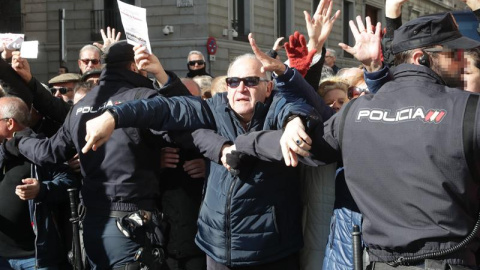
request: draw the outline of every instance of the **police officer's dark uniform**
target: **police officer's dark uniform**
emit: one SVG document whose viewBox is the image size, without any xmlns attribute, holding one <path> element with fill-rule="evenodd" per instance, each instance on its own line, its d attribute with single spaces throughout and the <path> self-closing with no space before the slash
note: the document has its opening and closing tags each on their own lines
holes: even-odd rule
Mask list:
<svg viewBox="0 0 480 270">
<path fill-rule="evenodd" d="M 345 108 L 325 123 L 325 139 L 330 146 L 342 152 L 347 184 L 363 215 L 363 237 L 368 246 L 368 253 L 373 269 L 391 269 L 388 263 L 400 258 L 434 252 L 455 246 L 469 234 L 476 222 L 479 210 L 479 179 L 474 179 L 468 166 L 464 148 L 463 123 L 467 101 L 470 95 L 477 95 L 446 86 L 442 78 L 425 65 L 401 64 L 394 70 L 394 80 L 386 84 L 374 95 L 360 97 L 350 106 L 345 116 Z M 393 46 L 394 53 L 419 48 L 441 45 L 453 49 L 467 49 L 479 46 L 478 42 L 462 37 L 451 13 L 440 15 L 432 15 L 416 19 L 404 25 L 396 31 Z M 459 251 L 443 256 L 411 261 L 410 265 L 419 269 L 447 269 L 449 263 L 453 268 L 465 266 L 476 268 L 475 253 L 479 246 L 480 239 L 476 238 Z M 480 138 L 480 109 L 475 114 L 475 120 L 470 121 L 474 128 L 475 142 L 472 147 L 476 152 Z M 479 106 L 476 100 L 474 107 Z"/>
<path fill-rule="evenodd" d="M 85 143 L 85 122 L 101 114 L 106 107 L 130 100 L 152 97 L 158 95 L 151 80 L 137 73 L 130 71 L 127 67 L 134 59 L 133 47 L 124 41 L 113 44 L 108 52 L 105 60 L 107 64 L 100 77 L 100 85 L 94 88 L 73 107 L 59 131 L 51 139 L 41 141 L 31 138 L 23 138 L 19 144 L 20 151 L 28 158 L 38 164 L 62 162 L 72 156 L 75 151 L 79 153 L 82 172 L 84 178 L 81 192 L 87 211 L 84 223 L 84 239 L 87 255 L 96 269 L 140 269 L 123 267 L 132 262 L 140 244 L 128 238 L 117 228 L 116 219 L 133 211 L 142 210 L 152 211 L 156 209 L 160 194 L 157 168 L 160 163 L 160 147 L 157 138 L 152 138 L 153 134 L 147 134 L 148 130 L 129 128 L 116 130 L 107 144 L 96 151 L 82 154 L 81 149 Z M 179 87 L 172 89 L 165 87 L 162 92 L 173 90 L 180 94 L 189 94 L 188 89 Z M 176 76 L 172 79 L 179 80 Z"/>
</svg>

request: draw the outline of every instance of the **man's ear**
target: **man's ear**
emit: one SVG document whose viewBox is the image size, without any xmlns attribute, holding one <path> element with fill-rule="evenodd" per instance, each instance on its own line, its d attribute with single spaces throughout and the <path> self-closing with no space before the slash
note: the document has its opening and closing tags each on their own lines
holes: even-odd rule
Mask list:
<svg viewBox="0 0 480 270">
<path fill-rule="evenodd" d="M 273 90 L 273 83 L 272 81 L 268 81 L 267 84 L 267 89 L 266 98 L 268 98 L 271 94 Z"/>
<path fill-rule="evenodd" d="M 135 62 L 132 62 L 130 65 L 130 70 L 136 73 L 138 73 L 138 70 L 136 65 Z"/>
<path fill-rule="evenodd" d="M 7 122 L 7 128 L 9 131 L 13 131 L 14 130 L 18 127 L 18 123 L 12 118 L 9 118 Z"/>
<path fill-rule="evenodd" d="M 410 63 L 417 65 L 424 65 L 423 63 L 426 56 L 428 59 L 428 55 L 425 54 L 427 53 L 421 50 L 417 50 L 413 52 L 410 61 L 411 61 Z"/>
</svg>

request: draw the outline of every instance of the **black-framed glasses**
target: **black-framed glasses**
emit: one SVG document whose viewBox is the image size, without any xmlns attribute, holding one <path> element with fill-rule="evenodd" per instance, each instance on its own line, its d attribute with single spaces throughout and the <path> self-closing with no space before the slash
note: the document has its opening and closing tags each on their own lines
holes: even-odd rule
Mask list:
<svg viewBox="0 0 480 270">
<path fill-rule="evenodd" d="M 54 95 L 55 95 L 58 90 L 60 93 L 60 94 L 64 95 L 68 92 L 73 90 L 72 88 L 62 87 L 57 88 L 53 87 L 54 88 L 50 88 L 50 90 L 53 96 Z"/>
<path fill-rule="evenodd" d="M 189 61 L 188 64 L 188 65 L 193 66 L 197 65 L 195 64 L 200 65 L 204 65 L 205 63 L 205 61 L 203 60 L 191 60 L 193 61 Z"/>
<path fill-rule="evenodd" d="M 354 86 L 350 86 L 352 87 L 349 87 L 347 93 L 348 99 L 350 99 L 355 98 L 359 96 L 363 93 L 367 94 L 370 93 L 369 89 L 367 88 L 362 88 Z"/>
<path fill-rule="evenodd" d="M 100 63 L 100 60 L 96 59 L 79 59 L 86 65 L 88 65 L 90 61 L 93 65 L 96 65 Z"/>
<path fill-rule="evenodd" d="M 425 52 L 436 53 L 441 53 L 439 52 L 447 53 L 450 58 L 455 60 L 458 61 L 462 60 L 464 57 L 464 50 L 462 49 L 452 49 L 436 47 L 434 48 L 430 48 L 424 49 Z"/>
<path fill-rule="evenodd" d="M 239 77 L 227 77 L 226 79 L 226 83 L 229 87 L 234 88 L 238 87 L 243 80 L 244 85 L 248 87 L 250 87 L 257 86 L 260 82 L 261 81 L 268 81 L 267 79 L 261 78 L 257 76 L 250 76 L 248 77 L 241 78 Z"/>
</svg>

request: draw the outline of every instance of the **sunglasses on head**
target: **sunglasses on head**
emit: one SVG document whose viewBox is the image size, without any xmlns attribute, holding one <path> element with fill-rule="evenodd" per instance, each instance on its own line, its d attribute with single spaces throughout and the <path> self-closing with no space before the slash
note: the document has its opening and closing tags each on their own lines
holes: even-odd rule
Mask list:
<svg viewBox="0 0 480 270">
<path fill-rule="evenodd" d="M 72 88 L 60 87 L 58 88 L 50 88 L 51 93 L 54 95 L 55 95 L 58 90 L 60 93 L 60 94 L 64 95 L 68 92 L 73 90 Z"/>
<path fill-rule="evenodd" d="M 100 60 L 96 59 L 81 59 L 82 62 L 86 65 L 90 64 L 88 63 L 90 62 L 94 65 L 96 65 L 100 63 Z"/>
<path fill-rule="evenodd" d="M 267 79 L 261 78 L 257 76 L 250 76 L 248 77 L 241 78 L 237 77 L 228 77 L 226 78 L 226 82 L 229 87 L 234 88 L 238 87 L 242 81 L 244 81 L 243 82 L 245 86 L 250 87 L 257 86 L 260 82 L 261 81 L 268 81 Z"/>
<path fill-rule="evenodd" d="M 352 87 L 349 87 L 347 93 L 348 99 L 350 99 L 355 98 L 359 96 L 364 92 L 365 92 L 365 94 L 371 93 L 370 92 L 368 88 L 362 88 L 354 86 L 350 86 Z"/>
<path fill-rule="evenodd" d="M 206 64 L 205 63 L 205 61 L 203 60 L 192 60 L 194 61 L 190 61 L 187 63 L 191 66 L 195 66 L 195 64 L 202 65 Z"/>
</svg>

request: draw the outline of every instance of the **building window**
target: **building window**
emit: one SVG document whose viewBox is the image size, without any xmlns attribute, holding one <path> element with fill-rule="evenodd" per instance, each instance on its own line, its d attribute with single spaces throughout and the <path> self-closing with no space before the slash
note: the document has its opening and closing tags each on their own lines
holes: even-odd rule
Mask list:
<svg viewBox="0 0 480 270">
<path fill-rule="evenodd" d="M 23 33 L 23 24 L 21 10 L 21 1 L 15 0 L 8 0 L 6 1 L 2 1 L 2 6 L 5 7 L 0 9 L 0 33 Z"/>
<path fill-rule="evenodd" d="M 287 35 L 287 11 L 286 0 L 277 0 L 277 37 L 286 37 Z"/>
<path fill-rule="evenodd" d="M 379 21 L 380 16 L 381 18 L 381 10 L 378 8 L 371 6 L 367 4 L 365 7 L 365 16 L 369 16 L 371 19 L 372 25 L 375 26 Z"/>
<path fill-rule="evenodd" d="M 101 40 L 102 38 L 100 33 L 100 29 L 104 29 L 108 26 L 115 28 L 117 32 L 121 32 L 124 33 L 124 29 L 122 24 L 117 1 L 115 0 L 104 0 L 103 3 L 103 9 L 92 10 L 91 25 L 92 34 L 91 36 L 92 40 Z M 121 0 L 128 4 L 135 5 L 135 0 Z"/>
<path fill-rule="evenodd" d="M 343 43 L 350 45 L 354 44 L 355 42 L 353 35 L 350 30 L 349 26 L 349 22 L 350 20 L 354 20 L 355 16 L 355 11 L 354 2 L 348 1 L 349 0 L 344 0 L 343 5 Z M 344 57 L 349 58 L 353 58 L 353 56 L 345 51 L 343 51 Z"/>
<path fill-rule="evenodd" d="M 250 5 L 253 4 L 250 0 L 233 0 L 233 18 L 231 24 L 232 29 L 237 30 L 238 36 L 233 39 L 244 41 L 248 41 L 248 35 L 251 31 L 250 26 L 251 16 L 250 9 Z"/>
</svg>

